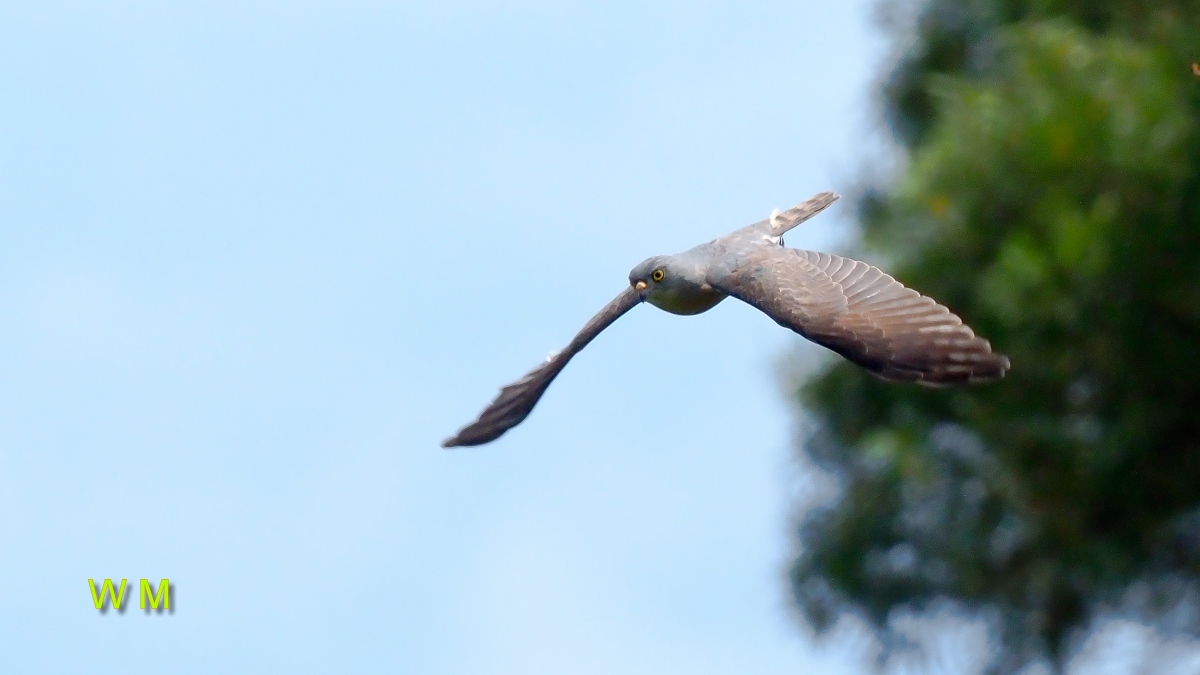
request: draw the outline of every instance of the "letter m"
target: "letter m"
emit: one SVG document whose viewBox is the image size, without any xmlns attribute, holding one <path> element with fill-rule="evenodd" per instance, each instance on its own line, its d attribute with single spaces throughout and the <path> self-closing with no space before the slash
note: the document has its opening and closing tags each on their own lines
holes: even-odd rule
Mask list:
<svg viewBox="0 0 1200 675">
<path fill-rule="evenodd" d="M 139 605 L 141 609 L 146 609 L 149 601 L 150 608 L 158 610 L 161 602 L 162 609 L 169 609 L 170 597 L 170 590 L 169 579 L 161 579 L 159 584 L 157 593 L 155 593 L 149 581 L 144 578 L 140 580 L 140 601 Z"/>
<path fill-rule="evenodd" d="M 104 603 L 106 597 L 110 599 L 111 605 L 115 610 L 120 610 L 123 600 L 126 587 L 126 579 L 122 579 L 119 587 L 119 591 L 115 590 L 111 579 L 104 579 L 98 595 L 93 579 L 89 578 L 88 580 L 90 592 L 96 609 L 100 610 Z"/>
</svg>

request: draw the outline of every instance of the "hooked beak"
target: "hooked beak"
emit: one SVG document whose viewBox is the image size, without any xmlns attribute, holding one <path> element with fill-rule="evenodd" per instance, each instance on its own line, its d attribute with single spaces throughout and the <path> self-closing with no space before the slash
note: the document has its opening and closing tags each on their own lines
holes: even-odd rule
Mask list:
<svg viewBox="0 0 1200 675">
<path fill-rule="evenodd" d="M 635 290 L 640 291 L 644 291 L 647 287 L 647 282 L 638 280 L 634 285 Z"/>
</svg>

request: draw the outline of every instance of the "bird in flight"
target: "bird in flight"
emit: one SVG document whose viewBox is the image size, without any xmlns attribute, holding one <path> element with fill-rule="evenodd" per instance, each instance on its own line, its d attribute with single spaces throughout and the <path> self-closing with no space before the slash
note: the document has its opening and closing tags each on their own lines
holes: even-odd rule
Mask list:
<svg viewBox="0 0 1200 675">
<path fill-rule="evenodd" d="M 872 265 L 832 254 L 785 248 L 781 235 L 830 206 L 839 196 L 826 191 L 782 212 L 676 255 L 651 257 L 629 272 L 629 285 L 585 325 L 568 346 L 518 380 L 504 387 L 477 419 L 443 442 L 442 447 L 471 446 L 488 443 L 523 421 L 567 362 L 617 319 L 643 301 L 673 314 L 688 315 L 703 313 L 730 295 L 755 307 L 782 326 L 828 348 L 884 380 L 936 386 L 993 381 L 1002 378 L 1009 368 L 1009 358 L 992 350 L 988 341 L 978 336 L 945 306 L 904 286 Z"/>
</svg>

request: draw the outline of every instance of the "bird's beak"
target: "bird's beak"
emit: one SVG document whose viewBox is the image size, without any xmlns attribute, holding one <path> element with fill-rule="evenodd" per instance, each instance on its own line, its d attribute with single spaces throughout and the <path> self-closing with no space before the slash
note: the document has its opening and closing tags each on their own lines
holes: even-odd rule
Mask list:
<svg viewBox="0 0 1200 675">
<path fill-rule="evenodd" d="M 637 281 L 634 285 L 635 290 L 640 291 L 644 291 L 647 287 L 647 283 L 644 281 Z"/>
</svg>

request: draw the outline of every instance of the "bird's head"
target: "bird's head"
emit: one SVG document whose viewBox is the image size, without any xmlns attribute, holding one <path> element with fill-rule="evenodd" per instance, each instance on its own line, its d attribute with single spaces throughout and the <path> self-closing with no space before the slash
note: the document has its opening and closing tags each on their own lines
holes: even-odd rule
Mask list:
<svg viewBox="0 0 1200 675">
<path fill-rule="evenodd" d="M 645 260 L 633 268 L 628 276 L 630 284 L 641 296 L 642 300 L 647 300 L 671 285 L 675 280 L 675 275 L 669 274 L 670 260 L 669 256 L 656 256 Z"/>
<path fill-rule="evenodd" d="M 703 271 L 683 258 L 672 256 L 655 256 L 644 261 L 630 271 L 629 280 L 634 290 L 638 292 L 642 300 L 674 314 L 696 314 L 707 310 L 725 297 L 722 293 L 715 291 L 705 283 Z"/>
</svg>

